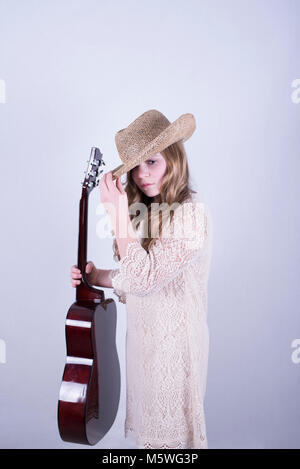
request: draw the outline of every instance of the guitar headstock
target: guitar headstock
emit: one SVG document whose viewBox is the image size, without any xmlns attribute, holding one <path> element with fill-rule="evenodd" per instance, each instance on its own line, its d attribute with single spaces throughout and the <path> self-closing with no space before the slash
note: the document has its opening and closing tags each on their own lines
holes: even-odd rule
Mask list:
<svg viewBox="0 0 300 469">
<path fill-rule="evenodd" d="M 106 163 L 102 159 L 103 156 L 98 147 L 92 147 L 91 150 L 90 159 L 86 161 L 89 163 L 85 172 L 85 177 L 83 182 L 81 183 L 86 190 L 90 192 L 93 188 L 99 184 L 100 178 L 100 174 L 104 171 L 99 168 Z"/>
</svg>

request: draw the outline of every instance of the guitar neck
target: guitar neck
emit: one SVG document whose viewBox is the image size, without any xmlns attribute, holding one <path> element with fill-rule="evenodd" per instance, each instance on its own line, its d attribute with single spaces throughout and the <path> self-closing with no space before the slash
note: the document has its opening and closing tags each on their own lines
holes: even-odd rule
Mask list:
<svg viewBox="0 0 300 469">
<path fill-rule="evenodd" d="M 99 183 L 97 178 L 101 164 L 105 164 L 102 159 L 102 155 L 99 149 L 93 147 L 91 154 L 87 171 L 85 172 L 86 177 L 83 183 L 82 192 L 79 207 L 79 225 L 78 248 L 77 265 L 82 274 L 82 281 L 76 288 L 76 301 L 92 301 L 99 302 L 104 300 L 104 293 L 102 290 L 95 288 L 89 284 L 85 270 L 87 261 L 87 248 L 88 226 L 88 205 L 89 195 L 94 187 Z"/>
<path fill-rule="evenodd" d="M 85 272 L 85 268 L 87 261 L 87 244 L 88 222 L 88 196 L 87 192 L 84 188 L 82 191 L 82 196 L 80 200 L 79 209 L 79 229 L 78 244 L 78 248 L 77 265 L 81 272 Z"/>
</svg>

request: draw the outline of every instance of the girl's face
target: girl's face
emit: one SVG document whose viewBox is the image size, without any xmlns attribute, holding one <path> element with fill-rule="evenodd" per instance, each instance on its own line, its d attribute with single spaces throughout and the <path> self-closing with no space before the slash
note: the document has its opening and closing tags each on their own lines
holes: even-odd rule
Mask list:
<svg viewBox="0 0 300 469">
<path fill-rule="evenodd" d="M 158 153 L 148 159 L 132 169 L 132 176 L 135 183 L 140 189 L 143 192 L 149 197 L 154 197 L 160 193 L 160 187 L 165 173 L 167 164 L 162 154 Z M 145 184 L 149 184 L 148 186 L 144 186 Z"/>
</svg>

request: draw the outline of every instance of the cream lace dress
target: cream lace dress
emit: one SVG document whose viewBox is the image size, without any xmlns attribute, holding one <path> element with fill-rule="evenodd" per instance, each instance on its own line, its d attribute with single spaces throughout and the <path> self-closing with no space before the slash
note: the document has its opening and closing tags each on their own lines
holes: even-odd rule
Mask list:
<svg viewBox="0 0 300 469">
<path fill-rule="evenodd" d="M 124 428 L 126 438 L 132 436 L 137 448 L 191 448 L 204 449 L 208 447 L 204 409 L 209 345 L 209 334 L 207 322 L 207 287 L 211 260 L 212 232 L 211 218 L 207 206 L 199 200 L 197 194 L 192 194 L 192 198 L 182 204 L 175 212 L 176 219 L 164 227 L 164 235 L 150 248 L 149 253 L 143 249 L 139 241 L 133 241 L 128 244 L 126 255 L 119 262 L 119 268 L 111 271 L 113 291 L 117 296 L 119 301 L 126 304 L 127 318 L 126 347 L 126 416 Z M 174 226 L 182 226 L 184 222 L 184 233 L 174 232 Z M 142 237 L 143 228 L 139 228 L 138 237 Z"/>
</svg>

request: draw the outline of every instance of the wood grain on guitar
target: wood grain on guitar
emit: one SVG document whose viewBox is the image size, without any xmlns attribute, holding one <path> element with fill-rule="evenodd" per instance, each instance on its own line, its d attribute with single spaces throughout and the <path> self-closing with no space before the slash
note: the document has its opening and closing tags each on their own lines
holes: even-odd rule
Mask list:
<svg viewBox="0 0 300 469">
<path fill-rule="evenodd" d="M 85 175 L 80 202 L 79 213 L 78 266 L 82 274 L 82 281 L 76 288 L 76 300 L 71 306 L 67 314 L 65 326 L 67 357 L 60 388 L 57 414 L 60 437 L 65 441 L 93 445 L 100 441 L 113 425 L 118 409 L 120 397 L 120 367 L 116 345 L 116 334 L 117 312 L 115 301 L 111 299 L 105 299 L 103 290 L 96 288 L 89 284 L 85 270 L 87 259 L 88 201 L 89 194 L 99 183 L 100 166 L 105 164 L 99 149 L 93 146 Z"/>
</svg>

